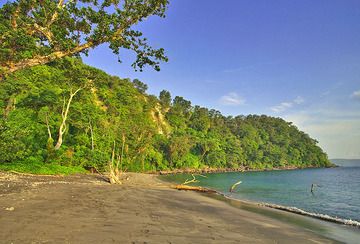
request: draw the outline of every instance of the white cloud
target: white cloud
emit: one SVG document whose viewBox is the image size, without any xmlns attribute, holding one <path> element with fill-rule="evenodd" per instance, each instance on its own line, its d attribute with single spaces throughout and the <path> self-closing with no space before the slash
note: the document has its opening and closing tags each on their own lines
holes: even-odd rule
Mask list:
<svg viewBox="0 0 360 244">
<path fill-rule="evenodd" d="M 356 90 L 358 91 L 354 91 L 351 96 L 351 98 L 353 98 L 359 100 L 360 100 L 360 90 Z"/>
<path fill-rule="evenodd" d="M 359 114 L 351 110 L 330 110 L 322 108 L 312 109 L 296 113 L 288 114 L 282 117 L 286 120 L 294 123 L 301 130 L 309 134 L 313 138 L 318 140 L 321 147 L 328 153 L 330 158 L 360 158 L 360 152 L 357 147 L 360 143 L 360 118 Z"/>
<path fill-rule="evenodd" d="M 295 98 L 293 102 L 296 104 L 299 104 L 297 105 L 304 103 L 304 101 L 305 101 L 303 97 L 299 96 Z"/>
<path fill-rule="evenodd" d="M 274 112 L 279 113 L 284 111 L 293 106 L 292 102 L 283 102 L 279 105 L 271 107 L 271 110 Z"/>
<path fill-rule="evenodd" d="M 220 101 L 220 104 L 225 105 L 237 106 L 245 104 L 245 99 L 234 92 L 231 92 L 221 97 L 219 101 Z"/>
<path fill-rule="evenodd" d="M 299 96 L 294 99 L 294 100 L 286 102 L 283 102 L 278 105 L 274 106 L 270 108 L 273 112 L 278 113 L 283 112 L 292 107 L 295 105 L 299 105 L 305 102 L 304 98 L 303 98 L 300 96 Z"/>
</svg>

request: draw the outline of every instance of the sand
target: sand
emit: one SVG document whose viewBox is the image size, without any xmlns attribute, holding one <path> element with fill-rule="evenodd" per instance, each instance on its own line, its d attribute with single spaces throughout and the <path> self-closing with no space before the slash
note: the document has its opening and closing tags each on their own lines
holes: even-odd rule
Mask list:
<svg viewBox="0 0 360 244">
<path fill-rule="evenodd" d="M 187 192 L 170 189 L 168 183 L 162 182 L 153 175 L 137 174 L 129 174 L 124 177 L 124 185 L 110 185 L 99 176 L 93 175 L 67 176 L 37 176 L 0 173 L 0 243 L 155 243 L 335 243 L 308 230 L 256 213 L 232 206 L 223 201 L 218 200 L 196 192 Z"/>
</svg>

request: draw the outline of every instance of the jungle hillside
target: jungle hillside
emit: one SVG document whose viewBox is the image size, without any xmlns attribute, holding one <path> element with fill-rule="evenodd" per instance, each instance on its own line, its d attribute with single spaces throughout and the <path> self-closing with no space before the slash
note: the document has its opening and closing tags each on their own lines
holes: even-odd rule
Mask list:
<svg viewBox="0 0 360 244">
<path fill-rule="evenodd" d="M 44 65 L 40 65 L 18 71 L 6 76 L 0 84 L 0 169 L 44 174 L 86 172 L 86 169 L 94 168 L 99 171 L 107 171 L 109 162 L 115 163 L 120 171 L 151 172 L 164 170 L 187 169 L 221 168 L 268 169 L 286 167 L 323 167 L 332 166 L 327 156 L 312 138 L 291 123 L 279 118 L 262 115 L 252 115 L 224 116 L 219 111 L 194 105 L 183 97 L 175 96 L 164 90 L 157 96 L 147 94 L 147 85 L 138 79 L 130 80 L 109 75 L 102 71 L 84 64 L 80 58 L 64 58 Z"/>
</svg>

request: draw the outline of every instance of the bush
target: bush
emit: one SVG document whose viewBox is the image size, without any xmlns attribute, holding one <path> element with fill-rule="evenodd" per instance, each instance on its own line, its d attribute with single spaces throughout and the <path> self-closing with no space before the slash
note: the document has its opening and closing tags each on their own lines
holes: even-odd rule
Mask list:
<svg viewBox="0 0 360 244">
<path fill-rule="evenodd" d="M 188 153 L 180 160 L 175 163 L 176 168 L 192 168 L 196 169 L 200 167 L 200 159 L 196 156 L 190 153 Z"/>
<path fill-rule="evenodd" d="M 47 175 L 63 174 L 66 175 L 80 173 L 86 173 L 86 170 L 84 168 L 77 166 L 68 167 L 53 163 L 54 164 L 47 164 L 42 162 L 37 158 L 33 157 L 29 157 L 29 158 L 23 161 L 24 162 L 11 163 L 3 164 L 5 163 L 0 164 L 0 170 L 9 171 L 14 171 L 23 173 L 27 173 Z"/>
</svg>

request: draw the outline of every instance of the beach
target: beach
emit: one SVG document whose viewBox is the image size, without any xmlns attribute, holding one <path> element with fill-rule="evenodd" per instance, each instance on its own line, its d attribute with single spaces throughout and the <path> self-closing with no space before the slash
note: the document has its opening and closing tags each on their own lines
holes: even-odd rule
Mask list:
<svg viewBox="0 0 360 244">
<path fill-rule="evenodd" d="M 161 181 L 154 175 L 129 173 L 123 176 L 123 185 L 111 185 L 99 175 L 49 176 L 37 176 L 8 173 L 0 173 L 0 243 L 178 243 L 337 243 L 316 234 L 304 228 L 258 213 L 234 207 L 227 203 L 196 192 L 188 192 L 171 189 L 168 183 Z"/>
</svg>

